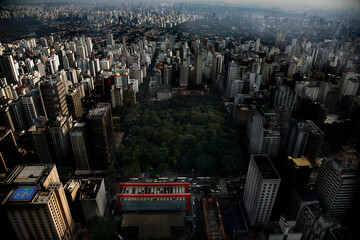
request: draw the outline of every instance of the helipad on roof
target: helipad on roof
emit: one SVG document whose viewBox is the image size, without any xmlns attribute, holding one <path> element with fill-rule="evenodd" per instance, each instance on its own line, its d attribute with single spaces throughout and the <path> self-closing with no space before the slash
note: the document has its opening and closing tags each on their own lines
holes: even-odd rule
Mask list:
<svg viewBox="0 0 360 240">
<path fill-rule="evenodd" d="M 13 194 L 9 200 L 10 201 L 30 201 L 34 194 L 35 194 L 37 187 L 38 186 L 20 186 Z"/>
</svg>

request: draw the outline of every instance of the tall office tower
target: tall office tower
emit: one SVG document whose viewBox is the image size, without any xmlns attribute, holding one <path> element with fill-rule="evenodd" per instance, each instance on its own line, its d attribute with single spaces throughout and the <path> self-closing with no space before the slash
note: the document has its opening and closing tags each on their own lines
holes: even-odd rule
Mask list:
<svg viewBox="0 0 360 240">
<path fill-rule="evenodd" d="M 90 56 L 93 50 L 93 48 L 92 39 L 88 37 L 87 39 L 86 37 L 86 45 L 87 47 L 88 53 Z"/>
<path fill-rule="evenodd" d="M 315 161 L 320 150 L 321 145 L 325 134 L 324 133 L 321 129 L 316 126 L 311 120 L 306 120 L 305 122 L 304 129 L 309 133 L 308 138 L 306 146 L 304 153 L 304 156 L 308 158 L 310 162 L 314 165 Z"/>
<path fill-rule="evenodd" d="M 65 90 L 62 81 L 58 80 L 52 80 L 42 83 L 41 85 L 41 92 L 43 100 L 43 103 L 45 107 L 47 113 L 47 117 L 52 121 L 56 121 L 57 116 L 62 115 L 64 116 L 69 114 L 68 109 L 66 102 Z"/>
<path fill-rule="evenodd" d="M 355 96 L 357 95 L 360 83 L 360 74 L 354 73 L 343 73 L 341 80 L 341 88 L 339 98 L 340 100 L 343 96 L 348 95 Z"/>
<path fill-rule="evenodd" d="M 11 171 L 18 163 L 19 152 L 18 152 L 16 140 L 15 139 L 12 130 L 7 129 L 6 127 L 0 126 L 0 165 L 2 165 L 4 169 L 0 169 L 5 171 L 6 172 Z"/>
<path fill-rule="evenodd" d="M 276 90 L 274 102 L 274 106 L 282 106 L 282 105 L 286 106 L 291 110 L 293 110 L 296 102 L 297 96 L 297 92 L 292 89 L 291 88 L 284 85 L 279 85 L 279 86 Z"/>
<path fill-rule="evenodd" d="M 295 74 L 297 70 L 298 62 L 294 60 L 292 60 L 289 62 L 289 66 L 287 72 L 287 77 L 292 78 L 294 74 Z"/>
<path fill-rule="evenodd" d="M 114 140 L 113 126 L 111 109 L 111 105 L 108 103 L 98 103 L 95 109 L 89 111 L 87 118 L 87 123 L 89 127 L 90 139 L 91 155 L 93 160 L 92 162 L 93 168 L 100 169 L 105 169 L 111 163 L 111 159 L 113 152 L 113 138 Z"/>
<path fill-rule="evenodd" d="M 200 51 L 196 51 L 195 56 L 195 79 L 194 84 L 197 85 L 201 85 L 202 81 L 202 73 L 203 65 L 202 56 L 202 52 Z"/>
<path fill-rule="evenodd" d="M 35 123 L 34 125 L 30 127 L 29 132 L 31 135 L 33 143 L 36 149 L 36 151 L 39 157 L 40 162 L 47 163 L 53 163 L 55 159 L 53 153 L 49 131 L 48 128 L 53 123 L 43 116 L 40 117 L 36 119 L 35 118 Z"/>
<path fill-rule="evenodd" d="M 359 160 L 356 155 L 356 150 L 350 147 L 346 146 L 336 156 L 328 158 L 324 158 L 323 162 L 319 170 L 314 189 L 318 196 L 321 204 L 323 208 L 333 214 L 337 220 L 342 221 L 347 213 L 352 203 L 358 187 L 359 178 L 357 175 L 357 169 L 359 162 Z"/>
<path fill-rule="evenodd" d="M 165 65 L 164 68 L 164 85 L 168 86 L 172 84 L 172 66 L 170 65 Z"/>
<path fill-rule="evenodd" d="M 281 180 L 275 168 L 271 162 L 268 156 L 264 154 L 258 155 L 251 155 L 250 160 L 244 191 L 243 201 L 251 222 L 252 226 L 257 226 L 265 224 L 269 221 Z"/>
<path fill-rule="evenodd" d="M 71 149 L 70 136 L 69 134 L 72 127 L 72 116 L 66 115 L 68 116 L 58 116 L 56 120 L 50 125 L 49 129 L 50 137 L 51 137 L 54 151 L 55 158 L 55 162 L 60 166 L 69 165 L 69 159 L 71 156 Z"/>
<path fill-rule="evenodd" d="M 284 146 L 285 146 L 287 139 L 287 135 L 289 131 L 290 124 L 290 120 L 292 112 L 287 106 L 276 106 L 275 109 L 276 114 L 280 132 L 281 138 L 281 145 Z"/>
<path fill-rule="evenodd" d="M 111 103 L 113 108 L 120 107 L 118 106 L 123 106 L 123 92 L 122 87 L 117 87 L 113 84 L 111 87 L 110 93 L 111 99 Z"/>
<path fill-rule="evenodd" d="M 281 46 L 281 42 L 285 39 L 286 34 L 285 30 L 280 30 L 277 32 L 276 39 L 275 47 L 279 47 Z"/>
<path fill-rule="evenodd" d="M 26 95 L 21 98 L 22 103 L 26 119 L 27 119 L 27 126 L 30 127 L 34 124 L 34 120 L 42 114 L 41 103 L 39 92 L 37 89 L 32 89 L 34 90 L 29 91 Z"/>
<path fill-rule="evenodd" d="M 186 61 L 183 61 L 181 65 L 180 66 L 180 77 L 179 75 L 180 81 L 180 87 L 182 87 L 186 88 L 188 85 L 188 78 L 189 72 L 188 74 L 189 68 L 189 67 Z"/>
<path fill-rule="evenodd" d="M 218 53 L 220 52 L 215 52 L 215 54 L 213 56 L 211 78 L 211 83 L 214 85 L 218 77 L 218 75 L 222 73 L 223 59 L 224 61 L 222 54 Z"/>
<path fill-rule="evenodd" d="M 255 43 L 255 52 L 258 53 L 260 48 L 260 38 L 258 38 Z"/>
<path fill-rule="evenodd" d="M 16 122 L 16 124 L 15 129 L 22 130 L 28 129 L 27 128 L 27 124 L 25 115 L 24 106 L 22 102 L 22 97 L 19 98 L 11 103 L 11 110 Z"/>
<path fill-rule="evenodd" d="M 227 79 L 226 86 L 226 96 L 229 97 L 230 97 L 231 93 L 231 86 L 233 81 L 237 78 L 238 70 L 238 63 L 233 61 L 232 61 L 228 63 Z"/>
<path fill-rule="evenodd" d="M 316 197 L 312 190 L 301 188 L 298 188 L 294 189 L 290 198 L 288 208 L 286 212 L 287 219 L 290 221 L 294 221 L 298 218 L 305 207 L 312 204 L 319 204 L 319 202 Z"/>
<path fill-rule="evenodd" d="M 324 238 L 329 229 L 333 227 L 337 227 L 338 224 L 332 215 L 323 212 L 319 204 L 312 204 L 304 207 L 296 221 L 295 228 L 294 226 L 294 231 L 303 233 L 301 239 L 308 240 L 312 239 L 317 240 L 328 239 Z"/>
<path fill-rule="evenodd" d="M 73 119 L 76 120 L 80 119 L 83 115 L 84 111 L 83 110 L 82 104 L 80 91 L 78 87 L 77 87 L 69 91 L 69 92 L 66 96 L 67 104 L 69 111 L 70 115 L 72 115 Z"/>
<path fill-rule="evenodd" d="M 77 172 L 80 173 L 85 171 L 89 173 L 91 169 L 90 163 L 90 159 L 91 155 L 89 154 L 89 150 L 87 134 L 85 126 L 85 123 L 76 123 L 70 133 L 70 137 L 76 165 Z"/>
<path fill-rule="evenodd" d="M 81 59 L 85 59 L 86 57 L 85 51 L 85 47 L 83 46 L 78 46 L 77 49 L 77 54 L 80 58 Z"/>
<path fill-rule="evenodd" d="M 272 65 L 268 63 L 266 63 L 264 62 L 261 66 L 261 85 L 267 86 L 269 85 L 269 81 L 271 77 L 272 67 Z"/>
<path fill-rule="evenodd" d="M 17 166 L 5 180 L 4 185 L 11 189 L 6 197 L 1 204 L 5 210 L 8 218 L 15 232 L 18 239 L 33 239 L 70 240 L 75 231 L 75 226 L 68 204 L 63 187 L 60 181 L 55 164 L 22 164 Z"/>
<path fill-rule="evenodd" d="M 286 151 L 287 155 L 295 158 L 302 157 L 304 154 L 305 149 L 307 142 L 309 134 L 309 133 L 305 128 L 305 123 L 303 122 L 298 122 L 296 119 L 292 118 L 291 121 L 287 142 Z"/>
<path fill-rule="evenodd" d="M 1 56 L 0 57 L 0 71 L 1 77 L 6 77 L 7 81 L 8 84 L 12 83 L 14 84 L 18 84 L 19 80 L 18 74 L 19 75 L 18 71 L 15 67 L 14 61 L 12 56 L 11 53 L 5 53 Z"/>
<path fill-rule="evenodd" d="M 0 126 L 6 126 L 9 130 L 10 128 L 13 132 L 15 131 L 15 127 L 13 119 L 11 115 L 10 108 L 9 104 L 8 103 L 2 106 L 0 104 Z M 11 100 L 10 101 L 11 103 Z"/>
<path fill-rule="evenodd" d="M 275 111 L 269 109 L 263 108 L 259 110 L 255 106 L 251 106 L 251 112 L 249 118 L 247 130 L 249 141 L 249 146 L 248 150 L 249 154 L 266 154 L 272 158 L 277 156 L 279 151 L 280 143 L 280 131 L 279 131 L 277 119 Z"/>
<path fill-rule="evenodd" d="M 288 161 L 287 159 L 288 167 L 288 171 L 290 178 L 288 182 L 293 187 L 305 189 L 308 185 L 310 177 L 311 174 L 313 169 L 312 165 L 308 160 L 308 159 L 304 157 L 294 158 L 290 156 L 288 156 Z"/>
<path fill-rule="evenodd" d="M 259 146 L 258 145 L 261 140 L 262 142 L 263 133 L 262 135 L 263 122 L 263 118 L 262 116 L 256 107 L 252 105 L 251 107 L 250 105 L 250 113 L 247 128 L 247 134 L 249 142 L 249 147 L 248 151 L 250 154 L 253 153 L 257 153 L 258 151 Z"/>
<path fill-rule="evenodd" d="M 86 223 L 96 216 L 103 217 L 104 215 L 107 203 L 107 198 L 105 188 L 105 183 L 103 178 L 89 178 L 83 185 L 81 188 L 80 193 L 79 199 L 83 214 Z"/>
<path fill-rule="evenodd" d="M 278 130 L 268 129 L 264 129 L 263 134 L 263 141 L 261 145 L 262 147 L 261 152 L 258 153 L 263 153 L 268 155 L 271 158 L 273 158 L 277 156 L 279 152 L 280 143 L 281 139 L 280 133 Z"/>
<path fill-rule="evenodd" d="M 115 45 L 115 40 L 114 42 L 113 35 L 110 33 L 106 35 L 106 44 L 107 46 L 111 46 Z"/>
</svg>

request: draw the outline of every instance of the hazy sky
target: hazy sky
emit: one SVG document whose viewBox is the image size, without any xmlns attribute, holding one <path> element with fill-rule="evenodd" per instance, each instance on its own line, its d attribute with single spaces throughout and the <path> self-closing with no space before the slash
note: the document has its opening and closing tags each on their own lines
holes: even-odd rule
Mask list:
<svg viewBox="0 0 360 240">
<path fill-rule="evenodd" d="M 0 0 L 0 4 L 3 3 L 11 3 L 18 2 L 16 3 L 43 2 L 95 2 L 99 3 L 104 2 L 169 2 L 186 2 L 190 3 L 195 2 L 218 4 L 225 3 L 229 3 L 237 5 L 256 5 L 262 7 L 273 7 L 280 8 L 284 9 L 291 8 L 298 10 L 308 9 L 315 8 L 323 10 L 338 9 L 346 10 L 359 11 L 360 13 L 360 0 Z"/>
<path fill-rule="evenodd" d="M 291 7 L 312 8 L 317 8 L 322 9 L 326 8 L 337 9 L 349 9 L 356 10 L 354 9 L 360 10 L 360 0 L 221 0 L 225 3 L 246 4 L 255 4 L 261 6 L 277 6 L 285 8 Z M 207 0 L 203 0 L 204 3 Z M 221 1 L 216 2 L 222 2 Z"/>
</svg>

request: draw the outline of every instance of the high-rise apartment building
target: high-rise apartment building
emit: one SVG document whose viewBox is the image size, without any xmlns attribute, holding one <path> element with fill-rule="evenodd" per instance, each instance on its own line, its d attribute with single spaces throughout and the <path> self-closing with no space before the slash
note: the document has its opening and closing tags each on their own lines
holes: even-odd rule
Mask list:
<svg viewBox="0 0 360 240">
<path fill-rule="evenodd" d="M 8 218 L 15 232 L 18 239 L 53 239 L 66 240 L 71 239 L 75 229 L 75 227 L 64 191 L 62 184 L 60 181 L 55 164 L 30 164 L 32 165 L 21 164 L 16 167 L 4 182 L 4 186 L 10 189 L 8 194 L 1 204 L 5 210 Z"/>
<path fill-rule="evenodd" d="M 256 155 L 251 155 L 250 160 L 244 192 L 244 196 L 243 198 L 245 207 L 249 216 L 251 224 L 255 226 L 263 225 L 269 221 L 281 180 L 275 168 L 266 154 L 254 154 Z"/>
<path fill-rule="evenodd" d="M 359 181 L 359 178 L 357 174 L 357 168 L 359 161 L 356 155 L 356 151 L 352 147 L 345 146 L 342 151 L 335 156 L 330 158 L 324 158 L 317 177 L 314 188 L 318 196 L 321 205 L 325 210 L 330 212 L 337 220 L 342 221 L 347 213 L 353 200 L 358 188 L 357 185 Z"/>
<path fill-rule="evenodd" d="M 42 99 L 47 113 L 47 117 L 52 121 L 56 121 L 56 117 L 60 115 L 64 116 L 69 114 L 66 99 L 64 86 L 61 80 L 51 80 L 41 84 L 41 89 Z"/>
<path fill-rule="evenodd" d="M 113 150 L 113 137 L 114 139 L 112 116 L 111 109 L 111 105 L 108 103 L 98 103 L 95 109 L 89 111 L 87 118 L 87 123 L 89 127 L 90 143 L 92 160 L 92 164 L 94 168 L 99 169 L 103 169 L 107 167 L 111 163 L 111 159 Z"/>
<path fill-rule="evenodd" d="M 78 87 L 73 89 L 66 95 L 66 97 L 68 108 L 70 115 L 72 115 L 73 119 L 76 120 L 80 119 L 83 115 L 84 111 L 83 110 L 81 98 L 81 94 L 79 89 Z"/>
</svg>

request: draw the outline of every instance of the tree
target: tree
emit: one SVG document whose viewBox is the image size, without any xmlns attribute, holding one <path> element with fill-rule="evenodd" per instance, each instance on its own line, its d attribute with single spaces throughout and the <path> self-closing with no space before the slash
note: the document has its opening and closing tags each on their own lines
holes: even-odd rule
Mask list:
<svg viewBox="0 0 360 240">
<path fill-rule="evenodd" d="M 214 158 L 207 154 L 199 154 L 195 159 L 195 165 L 197 169 L 198 170 L 202 172 L 207 174 L 211 174 L 215 173 L 216 169 L 216 162 Z"/>
</svg>

